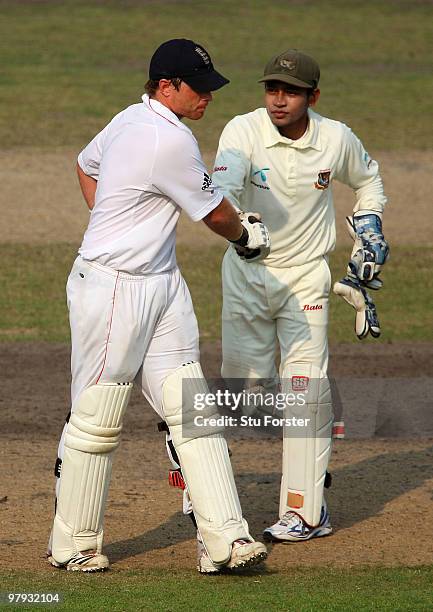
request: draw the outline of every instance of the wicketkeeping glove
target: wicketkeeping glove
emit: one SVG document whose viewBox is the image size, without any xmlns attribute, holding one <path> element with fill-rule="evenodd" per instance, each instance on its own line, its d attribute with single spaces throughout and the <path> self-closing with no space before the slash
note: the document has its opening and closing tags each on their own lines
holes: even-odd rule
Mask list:
<svg viewBox="0 0 433 612">
<path fill-rule="evenodd" d="M 375 338 L 379 337 L 381 332 L 375 305 L 364 286 L 361 283 L 358 278 L 351 276 L 347 276 L 335 283 L 333 289 L 335 294 L 340 296 L 356 310 L 355 325 L 355 333 L 359 339 L 365 338 L 369 333 Z"/>
<path fill-rule="evenodd" d="M 354 240 L 354 245 L 347 271 L 349 276 L 358 278 L 364 285 L 370 289 L 380 289 L 383 284 L 379 276 L 381 268 L 385 263 L 389 255 L 389 246 L 383 236 L 381 218 L 373 212 L 367 211 L 359 211 L 352 217 L 346 217 L 349 232 Z"/>
<path fill-rule="evenodd" d="M 234 246 L 237 253 L 242 259 L 248 262 L 257 261 L 266 258 L 270 251 L 270 237 L 266 226 L 261 221 L 261 215 L 258 213 L 248 212 L 239 214 L 240 221 L 244 228 L 242 236 L 236 241 L 231 241 Z"/>
</svg>

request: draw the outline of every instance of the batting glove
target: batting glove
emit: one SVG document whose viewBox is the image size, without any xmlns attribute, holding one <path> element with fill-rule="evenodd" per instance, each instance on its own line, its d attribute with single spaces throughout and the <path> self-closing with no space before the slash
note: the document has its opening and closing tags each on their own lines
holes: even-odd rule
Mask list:
<svg viewBox="0 0 433 612">
<path fill-rule="evenodd" d="M 240 221 L 244 228 L 244 231 L 240 239 L 232 242 L 239 257 L 247 262 L 251 262 L 261 260 L 267 257 L 270 251 L 270 237 L 267 227 L 261 221 L 261 214 L 248 212 L 239 214 Z"/>
<path fill-rule="evenodd" d="M 340 296 L 355 309 L 356 313 L 355 322 L 355 332 L 359 340 L 365 338 L 369 333 L 375 338 L 379 337 L 381 333 L 380 325 L 377 315 L 376 307 L 368 293 L 357 277 L 347 276 L 335 283 L 333 289 L 335 294 Z"/>
<path fill-rule="evenodd" d="M 382 233 L 382 225 L 380 217 L 373 212 L 365 211 L 359 211 L 352 217 L 346 217 L 349 232 L 354 240 L 354 246 L 349 264 L 347 270 L 349 277 L 357 277 L 367 288 L 376 290 L 381 288 L 383 283 L 379 276 L 381 268 L 385 263 L 389 255 L 389 246 Z"/>
</svg>

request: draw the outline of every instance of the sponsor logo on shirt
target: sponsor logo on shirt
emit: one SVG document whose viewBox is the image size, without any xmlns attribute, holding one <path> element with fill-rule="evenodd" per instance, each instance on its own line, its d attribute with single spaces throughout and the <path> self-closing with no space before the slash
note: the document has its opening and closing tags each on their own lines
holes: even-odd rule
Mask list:
<svg viewBox="0 0 433 612">
<path fill-rule="evenodd" d="M 367 167 L 367 169 L 369 169 L 372 162 L 373 161 L 369 156 L 367 152 L 365 152 L 364 157 L 364 162 L 366 163 Z"/>
<path fill-rule="evenodd" d="M 204 173 L 203 184 L 201 189 L 204 191 L 209 191 L 212 195 L 214 192 L 214 186 L 213 186 L 211 177 L 205 172 Z"/>
<path fill-rule="evenodd" d="M 309 377 L 305 376 L 292 376 L 291 382 L 292 384 L 292 390 L 295 391 L 306 391 L 308 388 L 309 381 Z"/>
<path fill-rule="evenodd" d="M 318 174 L 318 178 L 314 185 L 316 189 L 323 190 L 328 188 L 330 183 L 330 176 L 331 172 L 330 168 L 325 170 L 321 170 Z"/>
<path fill-rule="evenodd" d="M 270 188 L 267 184 L 267 179 L 266 172 L 270 170 L 271 169 L 266 167 L 257 170 L 253 172 L 251 181 L 250 181 L 252 185 L 261 189 L 269 190 Z M 261 181 L 260 183 L 257 181 Z"/>
<path fill-rule="evenodd" d="M 228 170 L 227 166 L 216 166 L 218 167 L 214 167 L 214 172 L 223 172 Z"/>
</svg>

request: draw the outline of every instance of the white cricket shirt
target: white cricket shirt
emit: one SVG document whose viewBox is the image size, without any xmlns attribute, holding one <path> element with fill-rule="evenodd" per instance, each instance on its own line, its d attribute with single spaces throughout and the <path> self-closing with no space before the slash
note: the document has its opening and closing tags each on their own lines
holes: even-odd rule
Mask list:
<svg viewBox="0 0 433 612">
<path fill-rule="evenodd" d="M 340 122 L 325 118 L 310 110 L 308 127 L 304 135 L 298 140 L 291 140 L 283 136 L 272 123 L 265 108 L 260 108 L 248 114 L 237 116 L 226 125 L 220 139 L 213 175 L 213 181 L 233 204 L 244 211 L 260 212 L 271 236 L 271 254 L 259 263 L 275 267 L 287 267 L 301 265 L 326 254 L 334 249 L 336 236 L 334 210 L 331 183 L 336 179 L 348 185 L 354 190 L 356 199 L 354 211 L 367 209 L 382 212 L 386 202 L 377 162 L 371 159 L 360 141 L 347 126 Z"/>
<path fill-rule="evenodd" d="M 185 210 L 194 221 L 199 221 L 215 208 L 222 200 L 222 193 L 213 186 L 202 160 L 197 142 L 190 129 L 181 122 L 167 107 L 144 94 L 142 103 L 132 105 L 121 112 L 88 144 L 78 157 L 78 163 L 84 172 L 98 181 L 94 206 L 79 252 L 83 259 L 95 261 L 114 269 L 134 274 L 161 273 L 176 266 L 175 247 L 175 232 L 181 209 Z"/>
</svg>

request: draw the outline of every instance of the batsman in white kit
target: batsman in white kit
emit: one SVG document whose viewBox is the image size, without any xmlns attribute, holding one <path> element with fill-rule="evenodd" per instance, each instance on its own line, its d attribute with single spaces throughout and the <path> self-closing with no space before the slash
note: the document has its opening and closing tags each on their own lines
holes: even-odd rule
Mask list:
<svg viewBox="0 0 433 612">
<path fill-rule="evenodd" d="M 297 433 L 284 420 L 282 473 L 278 522 L 263 531 L 265 538 L 277 542 L 297 542 L 330 534 L 332 530 L 324 495 L 331 444 L 333 416 L 330 386 L 328 376 L 328 306 L 331 278 L 327 257 L 335 246 L 335 219 L 331 186 L 334 179 L 351 186 L 355 195 L 353 214 L 347 218 L 350 231 L 355 241 L 346 276 L 333 287 L 356 311 L 355 330 L 358 338 L 380 335 L 376 309 L 366 289 L 379 289 L 382 284 L 378 274 L 388 255 L 388 246 L 382 234 L 382 214 L 386 201 L 377 163 L 370 157 L 357 137 L 344 124 L 321 116 L 311 109 L 319 97 L 319 66 L 312 57 L 292 49 L 271 58 L 260 81 L 265 85 L 265 107 L 233 118 L 222 131 L 212 180 L 239 211 L 260 217 L 269 229 L 272 247 L 266 258 L 254 262 L 255 252 L 235 246 L 228 248 L 223 261 L 222 374 L 224 379 L 257 379 L 264 385 L 278 377 L 275 364 L 276 352 L 279 345 L 281 390 L 285 395 L 304 393 L 303 404 L 285 407 L 284 418 L 302 417 L 309 422 Z"/>
<path fill-rule="evenodd" d="M 265 256 L 269 249 L 269 235 L 264 224 L 242 220 L 209 178 L 192 131 L 181 122 L 181 118 L 201 119 L 213 92 L 229 82 L 215 70 L 206 49 L 187 39 L 174 39 L 162 44 L 153 55 L 142 101 L 123 110 L 88 144 L 78 157 L 77 171 L 82 191 L 91 212 L 89 224 L 66 286 L 71 330 L 72 354 L 71 410 L 61 438 L 56 465 L 56 511 L 47 555 L 52 566 L 81 571 L 103 571 L 110 563 L 102 551 L 104 515 L 114 451 L 119 446 L 124 415 L 134 382 L 140 385 L 144 395 L 167 425 L 189 492 L 197 527 L 199 552 L 198 567 L 201 572 L 248 567 L 266 559 L 266 547 L 252 538 L 241 510 L 223 430 L 213 427 L 186 428 L 194 418 L 193 395 L 209 391 L 199 363 L 198 328 L 189 291 L 177 266 L 175 254 L 176 226 L 182 209 L 195 221 L 203 220 L 209 228 L 235 244 L 258 250 Z M 215 409 L 209 408 L 200 414 L 213 417 Z"/>
</svg>

